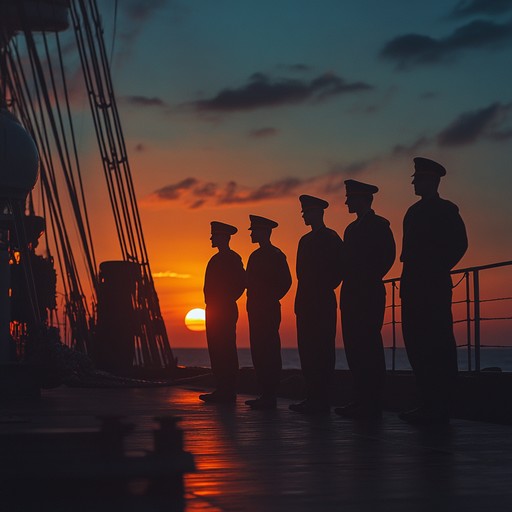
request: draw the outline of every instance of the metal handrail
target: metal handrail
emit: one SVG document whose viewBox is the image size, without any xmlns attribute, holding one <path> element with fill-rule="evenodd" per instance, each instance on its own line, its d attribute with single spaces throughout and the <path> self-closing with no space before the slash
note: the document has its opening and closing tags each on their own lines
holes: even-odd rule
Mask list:
<svg viewBox="0 0 512 512">
<path fill-rule="evenodd" d="M 454 302 L 451 303 L 466 303 L 466 318 L 455 323 L 466 322 L 466 342 L 468 361 L 468 371 L 472 371 L 472 357 L 474 349 L 474 371 L 479 372 L 481 369 L 481 321 L 485 319 L 481 317 L 480 306 L 482 302 L 510 299 L 510 297 L 494 299 L 488 299 L 482 300 L 480 297 L 480 272 L 485 270 L 494 269 L 501 267 L 512 266 L 512 261 L 501 262 L 458 269 L 451 271 L 451 275 L 464 275 L 456 286 L 465 281 L 465 300 Z M 390 278 L 383 280 L 384 284 L 390 284 L 392 288 L 391 295 L 391 304 L 386 306 L 391 309 L 391 315 L 392 337 L 392 371 L 396 370 L 396 350 L 397 346 L 396 335 L 396 325 L 401 322 L 396 320 L 396 308 L 401 306 L 396 302 L 396 290 L 401 278 Z"/>
</svg>

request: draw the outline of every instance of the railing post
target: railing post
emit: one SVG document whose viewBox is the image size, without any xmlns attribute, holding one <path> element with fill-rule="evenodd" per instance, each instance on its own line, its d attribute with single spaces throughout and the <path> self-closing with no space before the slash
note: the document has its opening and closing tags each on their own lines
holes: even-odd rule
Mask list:
<svg viewBox="0 0 512 512">
<path fill-rule="evenodd" d="M 396 280 L 393 280 L 391 285 L 392 289 L 392 371 L 394 372 L 396 368 L 396 363 L 395 359 L 396 351 L 396 324 L 395 309 L 396 305 L 395 298 Z"/>
<path fill-rule="evenodd" d="M 472 361 L 471 338 L 471 308 L 470 285 L 470 281 L 469 272 L 465 272 L 466 288 L 466 313 L 467 335 L 467 341 L 468 363 L 468 371 L 472 371 Z"/>
<path fill-rule="evenodd" d="M 479 278 L 479 270 L 475 269 L 473 272 L 473 282 L 474 316 L 475 359 L 475 371 L 478 372 L 480 371 L 480 328 L 480 301 Z"/>
<path fill-rule="evenodd" d="M 459 269 L 452 271 L 450 275 L 465 275 L 462 279 L 466 278 L 466 295 L 465 300 L 457 301 L 458 304 L 466 303 L 466 322 L 467 340 L 466 345 L 468 361 L 468 371 L 481 372 L 481 366 L 482 347 L 481 338 L 481 322 L 487 320 L 510 320 L 510 317 L 500 318 L 481 318 L 481 309 L 480 286 L 479 281 L 480 271 L 512 266 L 512 260 Z M 390 284 L 392 287 L 391 305 L 392 309 L 392 334 L 393 338 L 392 355 L 392 370 L 396 370 L 396 324 L 400 323 L 396 318 L 396 291 L 401 278 L 391 278 L 383 280 L 386 285 Z M 499 300 L 510 300 L 511 297 L 498 298 L 483 300 L 483 302 L 489 302 Z M 388 299 L 386 299 L 386 307 L 389 308 Z M 465 319 L 456 321 L 462 323 Z M 484 349 L 486 345 L 484 340 Z M 458 284 L 462 282 L 461 279 Z"/>
</svg>

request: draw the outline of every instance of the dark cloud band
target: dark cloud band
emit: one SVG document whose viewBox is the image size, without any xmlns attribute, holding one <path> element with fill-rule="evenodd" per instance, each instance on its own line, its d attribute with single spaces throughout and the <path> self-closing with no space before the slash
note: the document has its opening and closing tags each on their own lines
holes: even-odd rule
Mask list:
<svg viewBox="0 0 512 512">
<path fill-rule="evenodd" d="M 290 177 L 277 180 L 254 187 L 247 187 L 233 181 L 222 184 L 201 181 L 195 178 L 187 178 L 177 183 L 169 185 L 155 191 L 153 196 L 155 200 L 171 202 L 179 200 L 185 202 L 191 210 L 206 206 L 214 206 L 218 207 L 234 205 L 251 204 L 294 196 L 298 196 L 301 192 L 315 190 L 320 194 L 332 194 L 337 193 L 344 188 L 344 181 L 347 177 L 354 176 L 371 166 L 373 161 L 369 160 L 362 162 L 354 162 L 350 164 L 332 164 L 327 172 L 311 178 L 298 178 Z"/>
<path fill-rule="evenodd" d="M 238 88 L 225 88 L 211 98 L 188 103 L 184 105 L 199 112 L 230 112 L 254 110 L 260 108 L 277 107 L 285 105 L 304 103 L 310 101 L 321 101 L 334 96 L 346 93 L 365 91 L 372 89 L 372 85 L 362 82 L 348 82 L 334 73 L 327 73 L 319 76 L 310 81 L 296 79 L 282 78 L 274 79 L 262 73 L 256 73 L 251 76 L 247 84 Z"/>
<path fill-rule="evenodd" d="M 495 103 L 484 108 L 468 112 L 462 114 L 443 130 L 438 135 L 437 139 L 439 146 L 456 146 L 474 143 L 479 139 L 483 137 L 499 140 L 506 138 L 506 133 L 510 130 L 500 130 L 500 128 L 508 119 L 512 110 L 512 104 L 507 104 Z"/>
<path fill-rule="evenodd" d="M 411 156 L 426 147 L 435 144 L 442 147 L 454 147 L 472 144 L 485 139 L 500 142 L 512 139 L 512 128 L 510 124 L 512 116 L 512 103 L 505 104 L 496 102 L 488 106 L 468 112 L 464 112 L 458 116 L 450 123 L 433 136 L 421 136 L 411 143 L 396 145 L 392 150 L 389 156 Z"/>
<path fill-rule="evenodd" d="M 141 107 L 166 107 L 166 103 L 160 98 L 156 97 L 149 97 L 143 96 L 136 95 L 132 96 L 125 96 L 120 98 L 120 101 L 126 104 Z"/>
<path fill-rule="evenodd" d="M 381 58 L 395 62 L 400 69 L 407 69 L 419 65 L 438 63 L 471 49 L 483 48 L 482 49 L 494 48 L 512 41 L 512 22 L 501 24 L 490 21 L 476 20 L 460 27 L 451 34 L 445 38 L 435 39 L 428 36 L 417 34 L 410 34 L 397 37 L 388 42 L 382 49 L 380 54 Z"/>
</svg>

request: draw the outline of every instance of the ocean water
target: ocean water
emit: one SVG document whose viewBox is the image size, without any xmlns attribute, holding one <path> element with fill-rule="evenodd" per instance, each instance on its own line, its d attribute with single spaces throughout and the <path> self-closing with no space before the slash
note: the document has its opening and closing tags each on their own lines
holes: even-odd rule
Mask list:
<svg viewBox="0 0 512 512">
<path fill-rule="evenodd" d="M 480 361 L 481 369 L 499 367 L 503 371 L 512 371 L 512 347 L 508 348 L 482 348 L 481 351 Z M 178 360 L 178 364 L 184 366 L 210 367 L 210 362 L 207 348 L 174 348 L 173 353 Z M 298 350 L 291 348 L 284 348 L 282 351 L 283 369 L 300 369 L 300 363 Z M 397 348 L 395 354 L 395 369 L 400 370 L 410 370 L 411 368 L 408 361 L 405 349 L 401 348 Z M 246 348 L 238 348 L 238 354 L 240 367 L 252 367 L 252 363 L 250 349 Z M 461 371 L 468 370 L 468 352 L 466 348 L 460 348 L 458 351 L 459 368 Z M 343 348 L 336 349 L 336 369 L 348 369 L 345 353 Z M 387 369 L 391 369 L 393 355 L 391 349 L 386 349 L 385 352 Z M 472 351 L 471 369 L 475 369 L 474 355 L 474 351 Z"/>
</svg>

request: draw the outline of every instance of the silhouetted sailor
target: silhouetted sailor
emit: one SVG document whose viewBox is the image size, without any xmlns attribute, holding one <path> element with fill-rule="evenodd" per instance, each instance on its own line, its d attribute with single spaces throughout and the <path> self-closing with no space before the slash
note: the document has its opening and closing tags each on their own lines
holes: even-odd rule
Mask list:
<svg viewBox="0 0 512 512">
<path fill-rule="evenodd" d="M 427 158 L 414 158 L 415 169 L 412 182 L 415 194 L 422 198 L 408 209 L 404 219 L 401 261 L 403 265 L 400 289 L 402 304 L 402 325 L 404 340 L 410 362 L 415 374 L 421 407 L 401 414 L 401 418 L 412 423 L 446 423 L 449 419 L 450 400 L 457 375 L 457 358 L 451 307 L 452 293 L 451 269 L 458 263 L 466 251 L 468 245 L 466 231 L 457 206 L 451 202 L 440 198 L 438 192 L 440 178 L 446 174 L 445 167 Z"/>
<path fill-rule="evenodd" d="M 236 345 L 236 325 L 238 317 L 237 299 L 241 296 L 246 286 L 244 267 L 240 256 L 229 248 L 230 237 L 237 232 L 237 228 L 214 220 L 211 224 L 211 245 L 219 250 L 209 261 L 206 269 L 204 285 L 204 292 L 206 307 L 206 335 L 212 370 L 216 381 L 216 390 L 212 393 L 200 395 L 200 399 L 206 402 L 236 402 L 236 386 L 238 370 L 238 359 Z"/>
<path fill-rule="evenodd" d="M 344 235 L 345 261 L 340 301 L 344 346 L 349 367 L 352 373 L 354 392 L 353 401 L 345 407 L 338 408 L 334 411 L 340 415 L 353 418 L 378 418 L 381 414 L 381 397 L 385 381 L 385 361 L 381 330 L 383 323 L 385 307 L 385 289 L 382 279 L 390 269 L 395 259 L 396 251 L 395 244 L 388 220 L 375 214 L 372 208 L 373 195 L 379 191 L 376 186 L 352 180 L 346 180 L 346 204 L 349 212 L 357 214 L 357 219 L 347 226 Z"/>
<path fill-rule="evenodd" d="M 280 380 L 280 375 L 282 366 L 279 330 L 281 319 L 281 310 L 280 301 L 288 291 L 291 285 L 291 276 L 286 257 L 283 252 L 270 242 L 272 230 L 278 226 L 277 222 L 260 216 L 250 215 L 250 221 L 251 241 L 261 246 L 251 254 L 247 266 L 247 308 L 249 324 L 251 354 L 261 394 L 259 398 L 245 402 L 254 409 L 271 409 L 276 407 L 276 395 Z"/>
<path fill-rule="evenodd" d="M 320 414 L 329 412 L 329 383 L 335 367 L 335 344 L 337 305 L 334 290 L 340 285 L 343 254 L 343 242 L 335 231 L 326 227 L 324 221 L 324 211 L 328 206 L 328 201 L 307 195 L 301 195 L 299 199 L 302 206 L 302 216 L 306 225 L 311 227 L 311 231 L 301 238 L 298 247 L 296 268 L 298 283 L 295 306 L 299 355 L 306 388 L 306 399 L 300 403 L 291 405 L 289 409 L 306 414 Z"/>
</svg>

